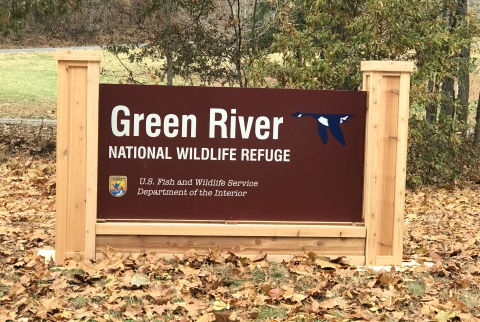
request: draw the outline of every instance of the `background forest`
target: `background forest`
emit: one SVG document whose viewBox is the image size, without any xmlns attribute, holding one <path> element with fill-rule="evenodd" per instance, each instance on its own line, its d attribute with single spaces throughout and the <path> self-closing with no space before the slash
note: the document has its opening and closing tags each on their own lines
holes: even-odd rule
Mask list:
<svg viewBox="0 0 480 322">
<path fill-rule="evenodd" d="M 412 77 L 407 185 L 413 188 L 430 184 L 451 184 L 459 180 L 477 180 L 479 174 L 480 120 L 475 78 L 469 79 L 478 68 L 476 55 L 479 25 L 474 2 L 468 8 L 466 0 L 399 0 L 387 1 L 365 0 L 86 0 L 0 0 L 0 46 L 11 47 L 69 45 L 100 45 L 117 57 L 127 57 L 136 67 L 124 64 L 125 78 L 121 81 L 129 83 L 180 84 L 203 86 L 223 86 L 358 90 L 361 84 L 360 61 L 365 60 L 406 60 L 415 62 L 416 69 Z"/>
</svg>

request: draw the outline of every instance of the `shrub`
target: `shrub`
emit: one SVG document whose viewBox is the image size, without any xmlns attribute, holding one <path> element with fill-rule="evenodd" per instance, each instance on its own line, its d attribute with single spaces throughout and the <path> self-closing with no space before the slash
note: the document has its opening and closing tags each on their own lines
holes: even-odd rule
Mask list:
<svg viewBox="0 0 480 322">
<path fill-rule="evenodd" d="M 413 117 L 410 119 L 407 163 L 407 187 L 412 188 L 417 188 L 422 185 L 443 184 L 454 184 L 458 179 L 469 180 L 474 180 L 480 172 L 480 153 L 474 146 L 472 133 L 467 126 L 463 125 L 450 117 L 443 117 L 441 114 L 436 123 L 429 123 L 423 118 Z"/>
</svg>

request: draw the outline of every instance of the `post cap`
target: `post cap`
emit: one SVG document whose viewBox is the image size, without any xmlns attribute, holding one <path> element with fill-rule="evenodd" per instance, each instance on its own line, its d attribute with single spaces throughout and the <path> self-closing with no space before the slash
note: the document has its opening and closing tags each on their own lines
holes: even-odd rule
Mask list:
<svg viewBox="0 0 480 322">
<path fill-rule="evenodd" d="M 361 61 L 361 72 L 370 71 L 375 71 L 396 72 L 413 72 L 414 68 L 414 63 L 407 61 Z"/>
<path fill-rule="evenodd" d="M 59 61 L 103 61 L 103 52 L 100 50 L 57 50 L 55 53 L 56 59 Z"/>
</svg>

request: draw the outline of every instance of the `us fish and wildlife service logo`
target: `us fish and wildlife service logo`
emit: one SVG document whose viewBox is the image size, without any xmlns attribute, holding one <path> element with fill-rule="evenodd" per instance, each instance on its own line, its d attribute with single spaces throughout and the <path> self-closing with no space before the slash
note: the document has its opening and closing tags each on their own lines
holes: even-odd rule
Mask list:
<svg viewBox="0 0 480 322">
<path fill-rule="evenodd" d="M 109 190 L 112 196 L 117 197 L 122 197 L 127 191 L 127 177 L 125 176 L 110 176 L 109 179 Z"/>
</svg>

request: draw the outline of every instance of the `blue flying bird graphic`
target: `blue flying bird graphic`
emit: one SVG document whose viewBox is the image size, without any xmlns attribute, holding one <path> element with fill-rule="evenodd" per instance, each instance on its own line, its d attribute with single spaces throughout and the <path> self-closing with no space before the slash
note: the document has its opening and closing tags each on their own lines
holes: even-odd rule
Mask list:
<svg viewBox="0 0 480 322">
<path fill-rule="evenodd" d="M 120 182 L 116 182 L 118 183 L 113 184 L 113 186 L 117 191 L 119 186 L 120 186 Z"/>
<path fill-rule="evenodd" d="M 328 140 L 327 128 L 329 128 L 330 132 L 335 139 L 345 146 L 345 140 L 341 129 L 340 124 L 344 122 L 348 122 L 347 119 L 355 115 L 341 114 L 318 114 L 295 112 L 292 116 L 300 118 L 300 117 L 309 116 L 313 117 L 317 122 L 317 129 L 320 136 L 324 144 L 326 144 Z"/>
</svg>

